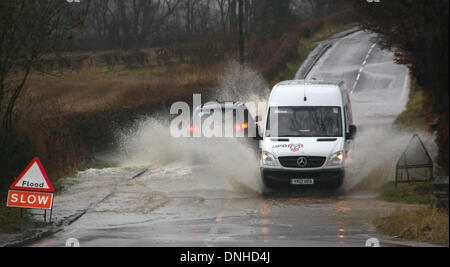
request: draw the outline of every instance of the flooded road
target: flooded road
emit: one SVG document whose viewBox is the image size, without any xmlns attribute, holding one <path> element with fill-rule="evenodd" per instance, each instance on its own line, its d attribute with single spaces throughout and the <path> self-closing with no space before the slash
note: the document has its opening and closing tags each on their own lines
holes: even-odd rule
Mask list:
<svg viewBox="0 0 450 267">
<path fill-rule="evenodd" d="M 360 126 L 360 135 L 356 141 L 351 173 L 347 179 L 341 192 L 330 192 L 325 189 L 312 188 L 278 193 L 269 197 L 263 197 L 257 158 L 253 151 L 237 141 L 218 143 L 197 143 L 184 140 L 172 140 L 168 134 L 168 128 L 153 119 L 143 123 L 127 144 L 131 156 L 123 167 L 100 170 L 88 170 L 66 180 L 66 191 L 55 198 L 55 218 L 60 221 L 74 213 L 83 211 L 83 216 L 51 237 L 37 242 L 34 246 L 65 246 L 67 238 L 77 238 L 82 246 L 327 246 L 365 246 L 366 240 L 372 237 L 378 238 L 383 246 L 401 246 L 415 244 L 396 241 L 376 234 L 371 222 L 376 216 L 385 215 L 405 205 L 377 201 L 371 187 L 363 191 L 353 190 L 369 173 L 399 152 L 399 148 L 408 142 L 410 136 L 392 132 L 392 122 L 405 107 L 409 90 L 407 68 L 393 63 L 393 54 L 378 48 L 375 35 L 362 32 L 358 32 L 337 40 L 312 69 L 309 78 L 326 79 L 344 79 L 352 94 L 353 107 L 356 124 Z M 145 167 L 149 168 L 144 174 L 133 179 L 133 174 Z"/>
<path fill-rule="evenodd" d="M 142 176 L 124 183 L 112 195 L 91 209 L 78 220 L 50 238 L 35 244 L 41 246 L 65 246 L 66 239 L 77 238 L 82 246 L 364 246 L 367 239 L 373 237 L 379 238 L 383 245 L 400 245 L 376 234 L 370 222 L 377 215 L 387 214 L 402 206 L 373 199 L 372 196 L 330 194 L 327 190 L 313 189 L 280 192 L 270 197 L 262 197 L 260 193 L 232 181 L 218 180 L 207 176 L 210 172 L 209 167 L 184 168 L 176 165 L 150 170 Z"/>
</svg>

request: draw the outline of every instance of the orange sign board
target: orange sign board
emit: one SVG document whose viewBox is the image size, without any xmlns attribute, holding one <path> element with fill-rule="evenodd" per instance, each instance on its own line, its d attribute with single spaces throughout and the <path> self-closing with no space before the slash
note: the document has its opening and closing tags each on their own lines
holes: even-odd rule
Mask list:
<svg viewBox="0 0 450 267">
<path fill-rule="evenodd" d="M 9 207 L 15 207 L 35 209 L 42 209 L 51 210 L 53 201 L 53 193 L 37 192 L 30 192 L 10 190 L 8 194 L 8 198 L 7 205 Z"/>
</svg>

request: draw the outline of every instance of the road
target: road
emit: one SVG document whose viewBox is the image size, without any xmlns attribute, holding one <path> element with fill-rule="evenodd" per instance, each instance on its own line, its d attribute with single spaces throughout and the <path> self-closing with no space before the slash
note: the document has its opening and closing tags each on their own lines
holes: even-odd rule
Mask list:
<svg viewBox="0 0 450 267">
<path fill-rule="evenodd" d="M 403 205 L 375 200 L 374 193 L 350 190 L 353 185 L 359 182 L 373 163 L 357 170 L 346 186 L 348 190 L 331 195 L 326 190 L 314 189 L 280 193 L 270 197 L 262 197 L 256 158 L 238 144 L 195 144 L 173 143 L 165 137 L 157 137 L 165 128 L 149 122 L 135 138 L 142 141 L 134 144 L 134 150 L 150 146 L 153 150 L 148 154 L 143 153 L 133 166 L 100 170 L 88 170 L 66 181 L 69 190 L 55 199 L 55 217 L 60 219 L 78 209 L 89 207 L 83 216 L 51 237 L 37 242 L 33 246 L 64 246 L 68 238 L 77 238 L 82 246 L 235 246 L 365 246 L 366 240 L 372 237 L 378 238 L 383 246 L 415 245 L 413 242 L 401 242 L 377 234 L 371 222 L 377 215 L 385 215 Z M 380 50 L 375 35 L 361 31 L 333 41 L 333 45 L 322 57 L 309 74 L 309 78 L 344 80 L 351 91 L 356 123 L 362 128 L 361 153 L 366 153 L 370 146 L 392 147 L 392 143 L 373 144 L 377 134 L 374 129 L 389 133 L 393 119 L 404 109 L 409 94 L 407 68 L 394 64 L 392 53 Z M 213 160 L 212 164 L 200 165 L 188 161 L 190 154 L 195 148 L 209 154 Z M 126 180 L 137 168 L 150 164 L 149 170 L 135 179 Z M 171 160 L 175 152 L 183 155 Z M 385 136 L 379 136 L 381 143 Z M 106 199 L 99 201 L 106 195 Z"/>
</svg>

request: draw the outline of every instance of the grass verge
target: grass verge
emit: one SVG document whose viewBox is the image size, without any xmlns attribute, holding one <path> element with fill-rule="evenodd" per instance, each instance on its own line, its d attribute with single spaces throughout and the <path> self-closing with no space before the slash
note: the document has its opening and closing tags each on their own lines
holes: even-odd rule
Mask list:
<svg viewBox="0 0 450 267">
<path fill-rule="evenodd" d="M 425 99 L 422 91 L 418 89 L 413 79 L 412 81 L 411 79 L 409 99 L 405 111 L 398 116 L 395 121 L 394 124 L 397 128 L 405 130 L 419 130 L 428 131 L 430 124 L 430 112 L 425 109 L 424 106 Z"/>
<path fill-rule="evenodd" d="M 381 188 L 378 198 L 386 201 L 403 203 L 408 204 L 422 204 L 427 206 L 418 210 L 399 210 L 386 217 L 377 217 L 373 222 L 378 232 L 386 235 L 404 239 L 430 243 L 445 246 L 449 246 L 449 217 L 448 212 L 434 208 L 435 200 L 432 190 L 432 183 L 411 184 L 400 184 L 396 188 L 392 182 Z M 409 99 L 405 111 L 398 116 L 394 123 L 395 127 L 402 130 L 417 131 L 415 130 L 429 131 L 431 118 L 430 112 L 424 107 L 425 97 L 422 91 L 417 88 L 414 80 L 411 80 Z"/>
<path fill-rule="evenodd" d="M 374 220 L 374 224 L 377 230 L 381 233 L 387 235 L 409 240 L 413 240 L 445 246 L 449 246 L 449 218 L 448 214 L 433 208 L 424 208 L 416 211 L 397 211 L 389 216 L 381 218 L 379 217 Z"/>
<path fill-rule="evenodd" d="M 383 188 L 378 198 L 386 201 L 403 203 L 408 204 L 422 204 L 427 206 L 418 210 L 397 210 L 390 215 L 385 217 L 377 217 L 373 222 L 378 232 L 386 235 L 404 239 L 430 243 L 438 245 L 449 246 L 449 216 L 447 211 L 434 208 L 435 199 L 432 191 L 432 187 L 431 183 L 415 184 L 402 184 L 395 187 L 392 182 Z"/>
<path fill-rule="evenodd" d="M 3 198 L 0 202 L 0 233 L 12 233 L 16 232 L 21 231 L 23 227 L 28 221 L 29 220 L 25 217 L 21 217 L 21 213 L 20 209 L 16 208 L 12 208 L 6 207 L 6 202 Z"/>
<path fill-rule="evenodd" d="M 87 165 L 87 169 L 101 169 L 114 168 L 118 166 L 119 165 L 115 163 L 98 160 L 92 162 L 88 164 Z"/>
<path fill-rule="evenodd" d="M 379 199 L 391 202 L 396 202 L 408 204 L 415 204 L 434 205 L 434 196 L 432 192 L 432 183 L 418 184 L 400 184 L 396 188 L 392 182 L 383 187 L 381 193 L 378 197 Z"/>
</svg>

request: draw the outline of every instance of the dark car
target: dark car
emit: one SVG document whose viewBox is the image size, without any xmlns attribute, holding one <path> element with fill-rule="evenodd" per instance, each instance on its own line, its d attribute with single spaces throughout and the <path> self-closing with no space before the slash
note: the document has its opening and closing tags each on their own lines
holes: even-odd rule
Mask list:
<svg viewBox="0 0 450 267">
<path fill-rule="evenodd" d="M 243 138 L 257 151 L 259 147 L 259 127 L 257 123 L 259 117 L 254 118 L 244 104 L 240 102 L 219 102 L 202 105 L 196 108 L 193 113 L 192 125 L 189 127 L 191 137 L 212 138 Z M 217 125 L 218 121 L 221 125 Z"/>
</svg>

